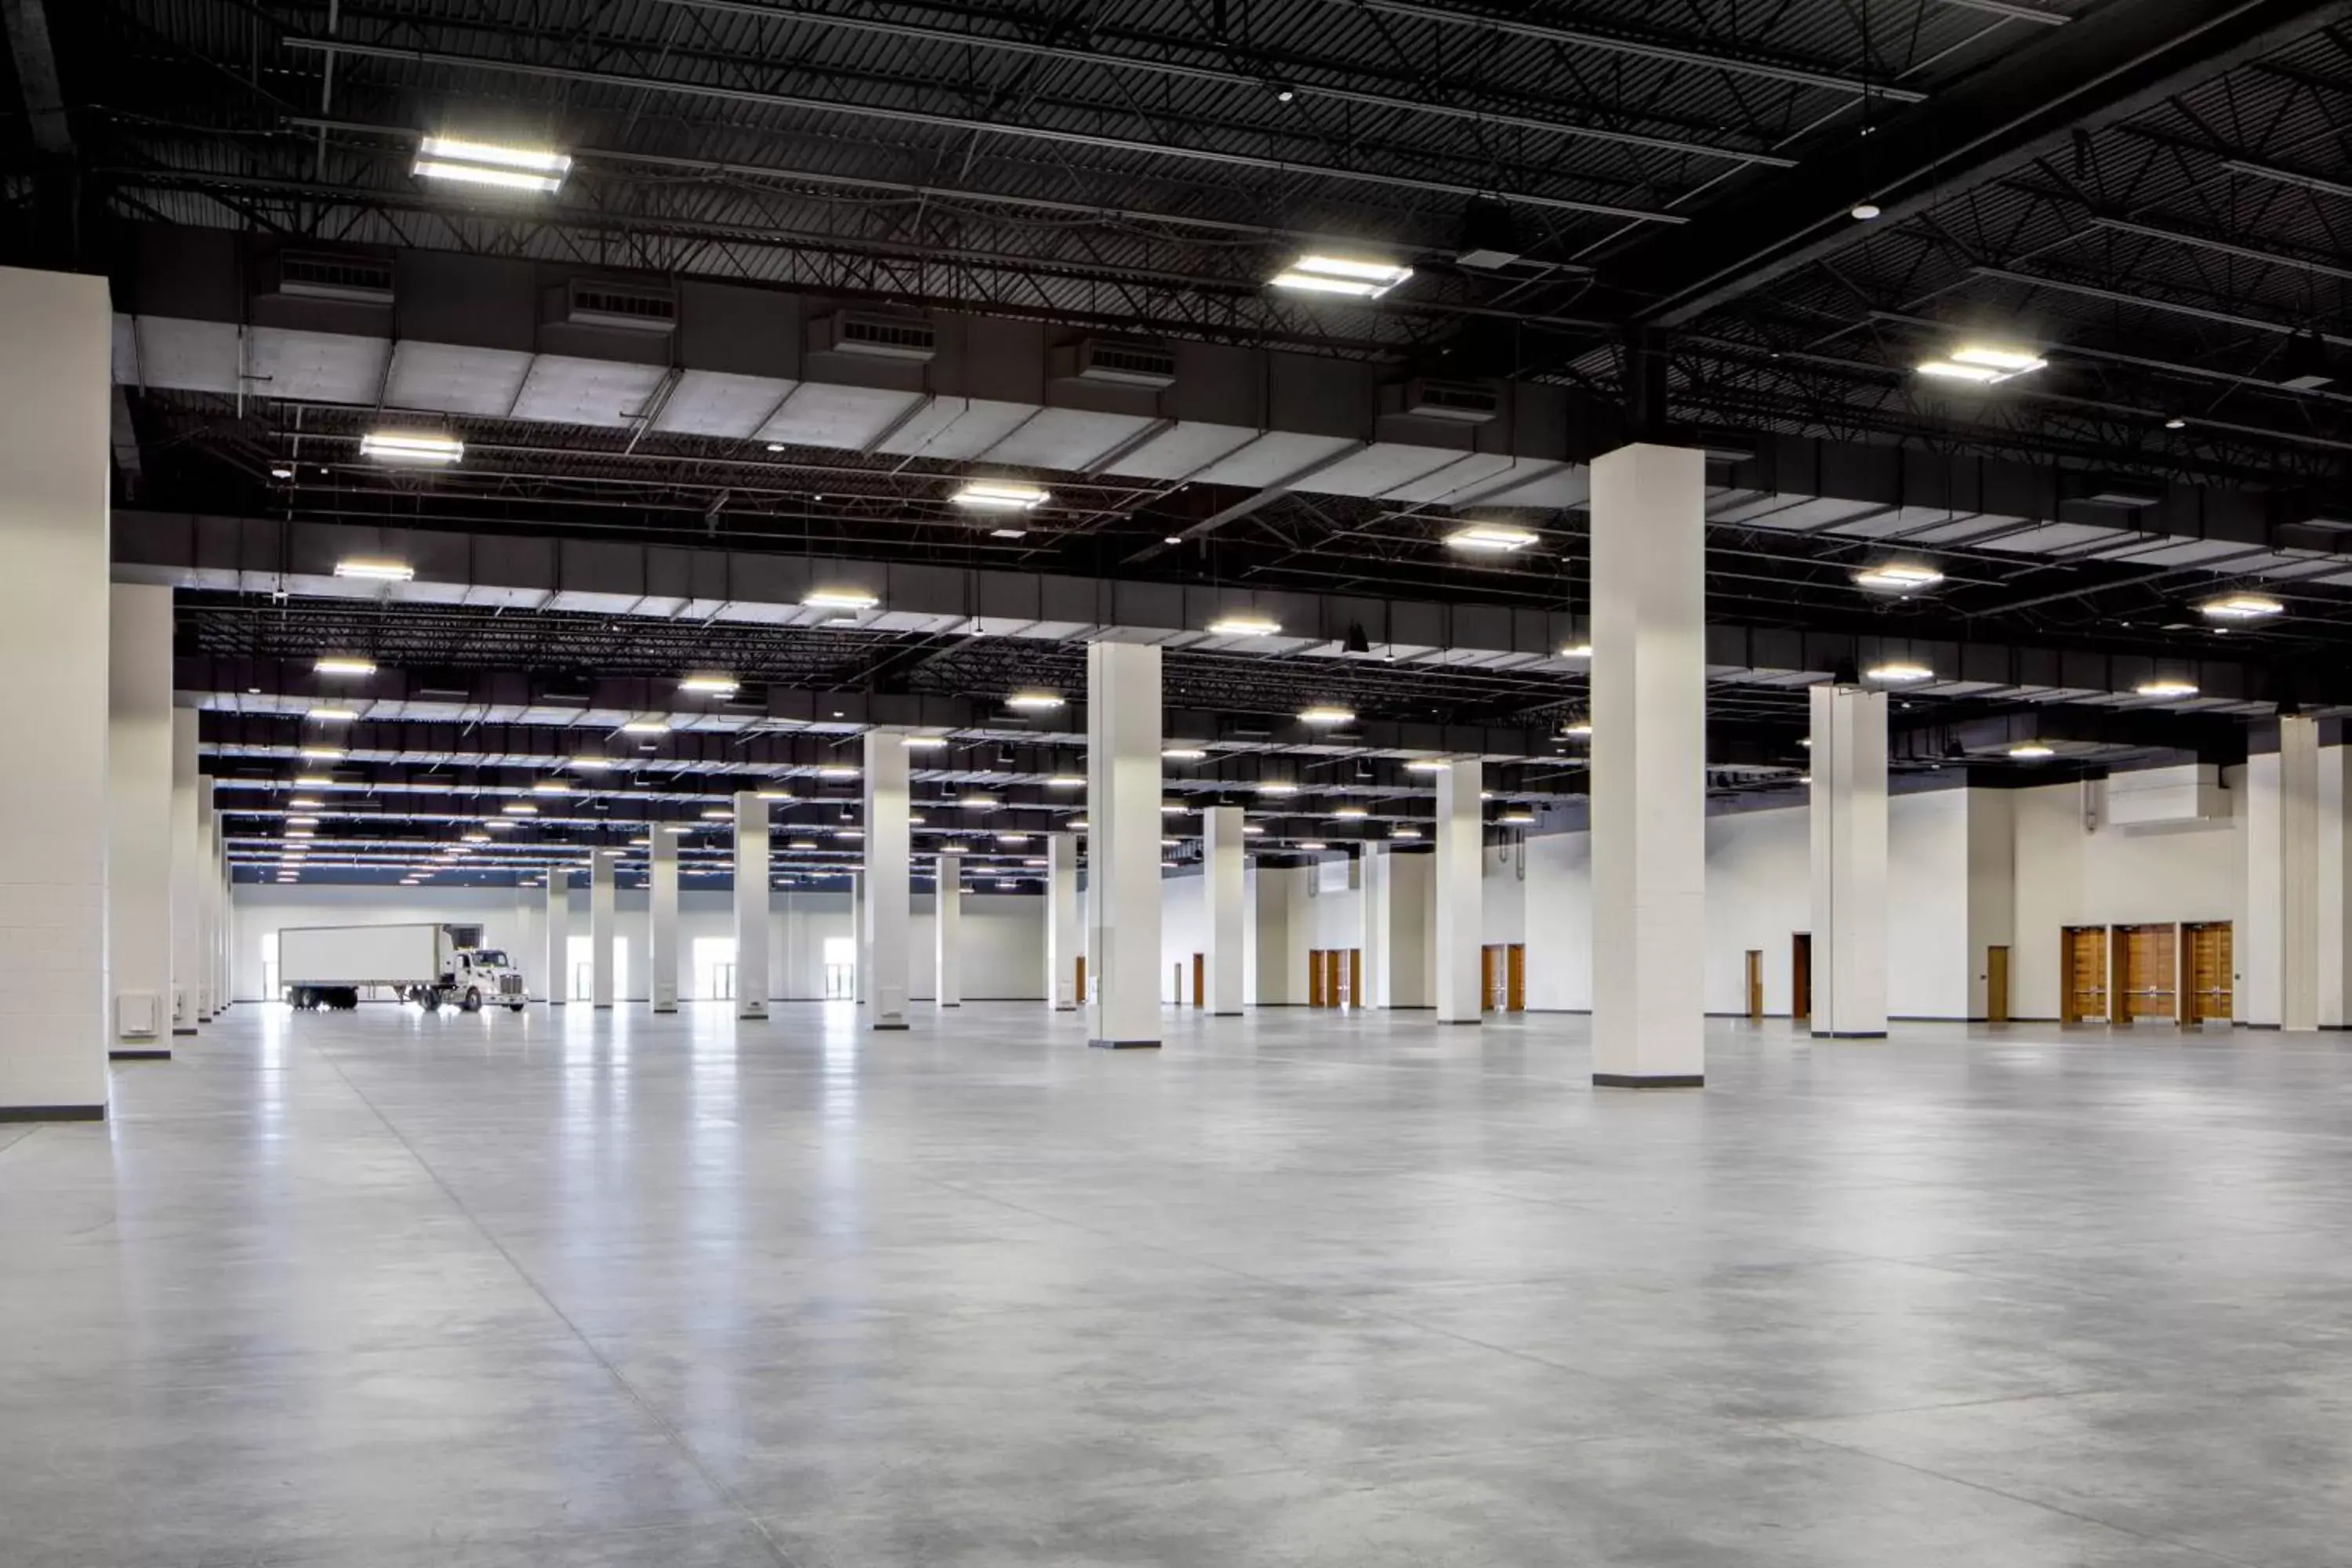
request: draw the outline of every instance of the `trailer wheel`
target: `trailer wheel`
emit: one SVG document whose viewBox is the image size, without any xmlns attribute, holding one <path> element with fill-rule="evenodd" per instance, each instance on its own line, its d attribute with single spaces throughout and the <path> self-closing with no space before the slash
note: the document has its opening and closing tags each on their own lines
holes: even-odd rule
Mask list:
<svg viewBox="0 0 2352 1568">
<path fill-rule="evenodd" d="M 441 999 L 438 989 L 434 987 L 420 987 L 419 1002 L 426 1013 L 436 1013 L 440 1006 Z"/>
<path fill-rule="evenodd" d="M 313 1010 L 317 1004 L 316 994 L 310 987 L 296 987 L 291 999 L 294 1007 L 302 1010 Z"/>
<path fill-rule="evenodd" d="M 355 1010 L 359 1003 L 359 995 L 356 987 L 340 987 L 334 989 L 330 999 L 330 1005 L 338 1010 Z"/>
<path fill-rule="evenodd" d="M 525 1010 L 525 1005 L 521 1002 L 514 1002 L 509 1004 L 509 1012 L 520 1014 Z"/>
<path fill-rule="evenodd" d="M 478 987 L 468 987 L 465 994 L 462 1005 L 462 1010 L 469 1014 L 478 1012 L 481 1006 L 481 994 Z"/>
</svg>

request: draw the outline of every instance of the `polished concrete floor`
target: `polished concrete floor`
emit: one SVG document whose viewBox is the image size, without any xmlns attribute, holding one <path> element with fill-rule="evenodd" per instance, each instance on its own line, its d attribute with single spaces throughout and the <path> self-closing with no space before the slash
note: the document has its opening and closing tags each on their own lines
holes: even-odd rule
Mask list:
<svg viewBox="0 0 2352 1568">
<path fill-rule="evenodd" d="M 0 1564 L 14 1568 L 289 1563 L 409 1567 L 979 1564 L 1965 1568 L 2318 1568 L 2352 1559 L 2352 1048 L 2343 1037 L 1906 1028 L 1888 1043 L 1809 1044 L 1776 1026 L 1718 1025 L 1706 1091 L 1593 1091 L 1580 1018 L 1438 1030 L 1423 1016 L 1175 1017 L 1162 1053 L 1090 1053 L 1074 1019 L 1000 1005 L 877 1038 L 845 1006 L 808 1005 L 739 1032 L 723 1010 L 423 1016 L 411 1008 L 304 1016 L 247 1005 L 172 1062 L 123 1066 L 110 1126 L 0 1126 Z"/>
</svg>

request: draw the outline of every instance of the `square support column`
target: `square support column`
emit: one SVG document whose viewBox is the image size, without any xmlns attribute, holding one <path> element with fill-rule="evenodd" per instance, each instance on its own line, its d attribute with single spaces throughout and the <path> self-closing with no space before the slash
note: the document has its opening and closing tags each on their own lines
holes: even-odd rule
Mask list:
<svg viewBox="0 0 2352 1568">
<path fill-rule="evenodd" d="M 1362 995 L 1358 1004 L 1363 1007 L 1391 1007 L 1391 903 L 1394 886 L 1392 851 L 1388 844 L 1373 842 L 1363 845 L 1360 853 L 1360 932 L 1358 944 L 1362 953 Z"/>
<path fill-rule="evenodd" d="M 1695 1087 L 1704 1083 L 1704 991 L 1692 971 L 1693 944 L 1705 931 L 1705 456 L 1698 450 L 1638 443 L 1603 455 L 1592 467 L 1591 597 L 1594 607 L 1591 820 L 1594 994 L 1592 1045 L 1595 1084 L 1633 1088 Z"/>
<path fill-rule="evenodd" d="M 1822 682 L 1811 688 L 1811 885 L 1812 1035 L 1822 1037 L 1878 1038 L 1886 1036 L 1886 943 L 1888 881 L 1886 694 Z"/>
<path fill-rule="evenodd" d="M 1475 759 L 1456 759 L 1436 779 L 1435 851 L 1436 1020 L 1444 1025 L 1476 1025 L 1484 1022 L 1481 975 L 1483 823 L 1481 800 L 1483 768 Z"/>
<path fill-rule="evenodd" d="M 651 1011 L 657 1014 L 677 1012 L 679 991 L 678 900 L 679 877 L 678 839 L 665 824 L 654 824 L 648 834 L 648 952 L 650 963 L 649 994 Z"/>
<path fill-rule="evenodd" d="M 611 1009 L 615 1002 L 615 943 L 617 939 L 615 881 L 616 852 L 600 847 L 592 852 L 590 869 L 591 1005 L 597 1009 Z"/>
<path fill-rule="evenodd" d="M 2318 721 L 2298 714 L 2280 717 L 2277 752 L 2248 758 L 2246 931 L 2235 961 L 2246 978 L 2238 1009 L 2241 1020 L 2252 1026 L 2315 1030 L 2318 1020 L 2319 827 Z"/>
<path fill-rule="evenodd" d="M 167 586 L 116 584 L 111 588 L 110 624 L 109 845 L 107 898 L 113 1058 L 170 1057 L 172 969 L 172 816 L 173 756 L 173 591 Z"/>
<path fill-rule="evenodd" d="M 746 790 L 734 794 L 734 857 L 733 892 L 736 947 L 736 1016 L 742 1020 L 765 1019 L 769 1015 L 769 959 L 772 898 L 769 807 L 758 792 Z"/>
<path fill-rule="evenodd" d="M 191 1037 L 198 1033 L 198 998 L 201 989 L 202 868 L 198 805 L 198 712 L 194 709 L 174 708 L 172 720 L 171 878 L 173 946 L 171 1015 L 173 1035 Z"/>
<path fill-rule="evenodd" d="M 862 1006 L 866 1001 L 871 956 L 866 910 L 866 879 L 863 870 L 854 869 L 849 872 L 851 927 L 854 945 L 853 964 L 853 1003 Z"/>
<path fill-rule="evenodd" d="M 219 872 L 219 816 L 213 806 L 215 784 L 211 776 L 199 774 L 195 787 L 197 856 L 194 889 L 196 901 L 195 1005 L 199 1024 L 211 1022 L 217 1010 Z"/>
<path fill-rule="evenodd" d="M 870 1025 L 875 1030 L 902 1030 L 908 1027 L 911 951 L 909 762 L 903 736 L 898 731 L 868 731 L 865 737 L 864 863 L 866 941 L 873 974 L 864 992 L 872 1011 Z"/>
<path fill-rule="evenodd" d="M 107 959 L 110 346 L 112 311 L 106 278 L 0 268 L 0 321 L 6 322 L 5 353 L 0 354 L 0 675 L 28 723 L 16 736 L 25 754 L 0 776 L 0 1119 L 102 1119 L 108 1097 L 109 1019 Z"/>
<path fill-rule="evenodd" d="M 935 1003 L 941 1007 L 954 1007 L 961 1005 L 961 885 L 960 855 L 940 854 L 934 857 L 935 891 Z"/>
<path fill-rule="evenodd" d="M 545 911 L 543 925 L 547 1001 L 551 1007 L 567 1006 L 572 988 L 569 951 L 572 922 L 570 887 L 572 874 L 568 868 L 553 867 L 547 872 Z"/>
<path fill-rule="evenodd" d="M 1088 941 L 1100 970 L 1088 975 L 1096 994 L 1089 1012 L 1089 1045 L 1109 1048 L 1157 1047 L 1160 1042 L 1162 658 L 1158 646 L 1096 641 L 1087 649 L 1089 878 Z"/>
<path fill-rule="evenodd" d="M 216 813 L 215 841 L 217 864 L 216 871 L 217 910 L 215 946 L 215 1016 L 232 1006 L 235 1001 L 232 960 L 236 930 L 236 908 L 233 898 L 234 882 L 226 833 L 226 811 Z"/>
<path fill-rule="evenodd" d="M 1046 995 L 1054 1011 L 1072 1011 L 1084 1005 L 1077 984 L 1085 949 L 1079 911 L 1077 837 L 1073 831 L 1057 831 L 1047 836 L 1046 943 L 1047 963 Z"/>
<path fill-rule="evenodd" d="M 1213 1016 L 1237 1016 L 1243 1011 L 1244 961 L 1244 813 L 1239 805 L 1219 805 L 1203 810 L 1205 922 L 1208 939 L 1205 954 L 1206 1005 Z"/>
</svg>

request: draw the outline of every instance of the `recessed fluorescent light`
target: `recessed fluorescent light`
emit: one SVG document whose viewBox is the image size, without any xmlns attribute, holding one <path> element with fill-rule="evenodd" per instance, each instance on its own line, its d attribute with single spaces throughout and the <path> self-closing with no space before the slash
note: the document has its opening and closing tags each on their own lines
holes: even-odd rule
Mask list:
<svg viewBox="0 0 2352 1568">
<path fill-rule="evenodd" d="M 323 705 L 310 708 L 305 716 L 311 721 L 323 722 L 347 722 L 354 721 L 357 717 L 356 711 L 349 709 Z"/>
<path fill-rule="evenodd" d="M 536 805 L 526 802 L 511 802 L 502 805 L 500 809 L 504 814 L 515 816 L 533 816 L 538 814 L 539 808 Z"/>
<path fill-rule="evenodd" d="M 1359 805 L 1345 805 L 1335 807 L 1330 814 L 1334 818 L 1348 819 L 1362 819 L 1369 816 L 1368 808 Z"/>
<path fill-rule="evenodd" d="M 666 830 L 668 835 L 674 837 L 687 837 L 692 835 L 696 830 L 693 826 L 680 825 L 669 826 Z"/>
<path fill-rule="evenodd" d="M 1407 761 L 1404 764 L 1406 772 L 1431 774 L 1450 771 L 1450 763 L 1444 759 L 1431 758 L 1414 758 Z"/>
<path fill-rule="evenodd" d="M 848 587 L 829 587 L 810 590 L 801 602 L 804 607 L 865 611 L 874 609 L 878 604 L 878 595 L 866 590 Z"/>
<path fill-rule="evenodd" d="M 489 843 L 491 839 L 488 832 L 476 831 L 464 835 L 464 841 L 470 843 Z"/>
<path fill-rule="evenodd" d="M 859 776 L 859 768 L 845 764 L 828 764 L 816 769 L 817 776 L 824 779 L 835 780 L 854 779 Z"/>
<path fill-rule="evenodd" d="M 575 793 L 577 787 L 569 781 L 558 779 L 546 779 L 534 783 L 532 786 L 533 793 L 544 795 L 557 795 Z"/>
<path fill-rule="evenodd" d="M 331 787 L 335 782 L 331 775 L 317 773 L 304 773 L 297 775 L 293 782 L 298 787 Z"/>
<path fill-rule="evenodd" d="M 386 462 L 440 465 L 461 461 L 466 448 L 462 439 L 433 432 L 402 431 L 380 431 L 364 434 L 361 441 L 361 455 Z"/>
<path fill-rule="evenodd" d="M 732 676 L 721 674 L 690 674 L 681 679 L 678 685 L 681 691 L 696 694 L 723 697 L 730 696 L 738 690 L 739 683 Z"/>
<path fill-rule="evenodd" d="M 1180 815 L 1184 813 L 1190 808 L 1181 801 L 1163 801 L 1160 808 L 1162 815 Z"/>
<path fill-rule="evenodd" d="M 754 791 L 756 797 L 762 802 L 786 802 L 793 800 L 796 796 L 789 790 L 779 787 L 766 787 Z"/>
<path fill-rule="evenodd" d="M 314 673 L 322 676 L 345 677 L 364 677 L 375 675 L 378 668 L 374 661 L 362 658 L 341 656 L 328 656 L 318 658 L 314 664 Z"/>
<path fill-rule="evenodd" d="M 1316 840 L 1305 840 L 1295 845 L 1296 849 L 1305 852 L 1318 852 L 1326 849 L 1327 846 L 1324 842 Z"/>
<path fill-rule="evenodd" d="M 1562 646 L 1557 657 L 1572 659 L 1590 659 L 1592 656 L 1592 646 L 1588 640 Z"/>
<path fill-rule="evenodd" d="M 939 852 L 942 854 L 953 854 L 960 855 L 971 853 L 970 847 L 960 843 L 951 843 L 940 847 Z"/>
<path fill-rule="evenodd" d="M 934 750 L 945 748 L 949 743 L 948 737 L 933 735 L 908 735 L 903 738 L 902 743 L 905 748 L 910 750 Z"/>
<path fill-rule="evenodd" d="M 1906 683 L 1928 680 L 1934 678 L 1934 671 L 1927 666 L 1903 661 L 1894 661 L 1874 666 L 1864 672 L 1867 679 L 1887 683 Z"/>
<path fill-rule="evenodd" d="M 315 837 L 313 830 L 306 828 L 292 828 L 285 831 L 282 836 L 286 840 L 309 840 Z"/>
<path fill-rule="evenodd" d="M 814 851 L 820 847 L 815 840 L 807 838 L 797 838 L 788 841 L 785 847 L 788 850 L 802 851 Z"/>
<path fill-rule="evenodd" d="M 1162 756 L 1164 761 L 1176 762 L 1196 762 L 1206 759 L 1207 753 L 1204 750 L 1183 746 L 1163 748 Z"/>
<path fill-rule="evenodd" d="M 2201 613 L 2210 618 L 2228 620 L 2252 620 L 2279 614 L 2285 608 L 2280 601 L 2263 595 L 2248 592 L 2234 592 L 2205 602 L 2199 606 Z"/>
<path fill-rule="evenodd" d="M 979 792 L 970 792 L 961 796 L 958 804 L 966 808 L 978 809 L 990 809 L 1001 805 L 999 799 L 992 795 Z"/>
<path fill-rule="evenodd" d="M 2032 351 L 1986 343 L 1966 343 L 1951 351 L 1948 355 L 1922 362 L 1916 367 L 1921 375 L 1992 385 L 2046 367 L 2046 361 Z"/>
<path fill-rule="evenodd" d="M 1391 829 L 1390 836 L 1391 839 L 1406 840 L 1419 840 L 1423 836 L 1420 828 L 1410 826 L 1398 826 Z"/>
<path fill-rule="evenodd" d="M 2024 742 L 2010 747 L 2007 755 L 2012 759 L 2028 761 L 2045 759 L 2055 754 L 2053 747 L 2039 742 Z"/>
<path fill-rule="evenodd" d="M 316 809 L 322 804 L 319 799 L 304 796 L 297 796 L 289 799 L 287 804 L 290 807 L 299 809 Z"/>
<path fill-rule="evenodd" d="M 1524 808 L 1512 808 L 1500 813 L 1496 820 L 1499 824 L 1510 826 L 1531 826 L 1536 820 L 1534 812 Z"/>
<path fill-rule="evenodd" d="M 1593 727 L 1590 718 L 1578 718 L 1562 724 L 1560 732 L 1564 736 L 1574 738 L 1590 738 L 1593 732 Z"/>
<path fill-rule="evenodd" d="M 582 755 L 573 757 L 568 760 L 567 765 L 577 771 L 602 771 L 610 769 L 614 764 L 611 760 L 604 757 Z"/>
<path fill-rule="evenodd" d="M 1444 543 L 1457 550 L 1497 553 L 1516 552 L 1538 542 L 1538 535 L 1532 531 L 1503 524 L 1475 523 L 1459 529 L 1445 536 Z"/>
<path fill-rule="evenodd" d="M 1082 817 L 1069 820 L 1065 826 L 1070 830 L 1075 831 L 1084 831 L 1088 829 L 1089 824 L 1087 818 Z"/>
<path fill-rule="evenodd" d="M 302 746 L 298 754 L 304 760 L 327 761 L 341 760 L 347 753 L 342 748 L 321 746 Z"/>
<path fill-rule="evenodd" d="M 840 828 L 835 831 L 835 837 L 838 838 L 855 840 L 861 839 L 866 836 L 861 828 Z"/>
<path fill-rule="evenodd" d="M 320 818 L 314 816 L 292 816 L 284 819 L 287 826 L 314 827 L 319 825 Z"/>
<path fill-rule="evenodd" d="M 1944 580 L 1944 574 L 1937 569 L 1922 563 L 1900 561 L 1882 563 L 1853 573 L 1853 580 L 1858 586 L 1874 590 L 1906 592 L 1936 584 Z"/>
<path fill-rule="evenodd" d="M 492 818 L 485 821 L 484 826 L 494 831 L 511 831 L 516 825 L 501 818 Z"/>
<path fill-rule="evenodd" d="M 1245 836 L 1263 836 L 1266 830 L 1263 826 L 1245 823 L 1242 830 Z"/>
<path fill-rule="evenodd" d="M 950 496 L 954 504 L 971 509 L 1002 510 L 1030 510 L 1045 504 L 1050 499 L 1049 491 L 1037 485 L 1013 481 L 972 480 L 965 483 Z"/>
<path fill-rule="evenodd" d="M 1281 630 L 1280 624 L 1269 617 L 1253 613 L 1235 613 L 1221 616 L 1211 622 L 1207 629 L 1213 635 L 1237 637 L 1267 637 L 1278 635 Z"/>
<path fill-rule="evenodd" d="M 1296 290 L 1335 294 L 1369 300 L 1381 297 L 1412 277 L 1412 268 L 1381 260 L 1311 253 L 1300 256 L 1270 280 L 1275 287 Z"/>
<path fill-rule="evenodd" d="M 550 150 L 508 146 L 438 136 L 422 137 L 411 174 L 418 177 L 547 194 L 558 192 L 572 163 L 570 155 Z"/>
<path fill-rule="evenodd" d="M 632 734 L 664 734 L 670 731 L 671 726 L 666 718 L 646 717 L 625 721 L 620 727 L 621 732 Z"/>
<path fill-rule="evenodd" d="M 700 814 L 703 819 L 710 821 L 725 821 L 733 819 L 733 813 L 730 807 L 710 807 L 703 810 Z"/>
<path fill-rule="evenodd" d="M 1084 775 L 1071 774 L 1054 774 L 1044 780 L 1045 787 L 1061 789 L 1086 787 L 1087 781 Z"/>
<path fill-rule="evenodd" d="M 1297 716 L 1300 721 L 1315 726 L 1332 726 L 1342 725 L 1354 721 L 1356 715 L 1352 710 L 1336 705 L 1316 705 L 1300 710 Z"/>
<path fill-rule="evenodd" d="M 2135 689 L 2137 695 L 2154 698 L 2185 698 L 2198 696 L 2200 689 L 2194 682 L 2180 678 L 2155 678 L 2138 684 Z"/>
<path fill-rule="evenodd" d="M 1257 793 L 1269 795 L 1290 795 L 1297 793 L 1298 785 L 1293 782 L 1269 780 L 1259 782 L 1256 786 Z"/>
<path fill-rule="evenodd" d="M 343 578 L 390 581 L 411 581 L 415 575 L 414 567 L 404 562 L 383 558 L 362 558 L 341 559 L 334 568 L 333 575 Z"/>
<path fill-rule="evenodd" d="M 1066 700 L 1060 694 L 1039 690 L 1025 690 L 1013 693 L 1005 700 L 1005 707 L 1023 711 L 1044 711 L 1061 709 Z"/>
</svg>

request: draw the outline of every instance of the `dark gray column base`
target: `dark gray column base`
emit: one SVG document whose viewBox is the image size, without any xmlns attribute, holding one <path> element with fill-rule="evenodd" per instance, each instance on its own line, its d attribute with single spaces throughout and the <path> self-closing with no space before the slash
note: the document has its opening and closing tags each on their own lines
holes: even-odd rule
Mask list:
<svg viewBox="0 0 2352 1568">
<path fill-rule="evenodd" d="M 1887 1031 L 1882 1030 L 1862 1031 L 1835 1031 L 1813 1030 L 1810 1032 L 1813 1038 L 1853 1039 L 1888 1038 Z"/>
<path fill-rule="evenodd" d="M 1704 1075 L 1648 1075 L 1601 1073 L 1596 1072 L 1591 1076 L 1594 1086 L 1634 1089 L 1697 1088 L 1704 1087 Z"/>
<path fill-rule="evenodd" d="M 1232 1017 L 1244 1016 L 1244 1011 L 1240 1009 L 1226 1011 L 1216 1011 L 1210 1014 L 1211 1016 L 1219 1017 Z"/>
<path fill-rule="evenodd" d="M 1435 1021 L 1442 1026 L 1483 1026 L 1484 1018 L 1468 1018 L 1449 1020 L 1440 1019 Z"/>
<path fill-rule="evenodd" d="M 902 1032 L 908 1030 L 909 1026 L 904 1023 L 894 1024 L 885 1023 L 877 1023 L 870 1026 L 877 1032 Z"/>
<path fill-rule="evenodd" d="M 61 1121 L 100 1121 L 105 1119 L 106 1108 L 102 1105 L 73 1105 L 69 1106 L 42 1106 L 0 1107 L 0 1122 Z"/>
<path fill-rule="evenodd" d="M 1088 1047 L 1117 1050 L 1136 1049 L 1156 1049 L 1161 1047 L 1162 1042 L 1156 1039 L 1120 1040 L 1095 1038 L 1088 1041 Z"/>
<path fill-rule="evenodd" d="M 960 1007 L 962 1004 L 955 1002 L 938 1003 L 939 1006 L 942 1008 Z"/>
<path fill-rule="evenodd" d="M 198 1035 L 198 1029 L 194 1026 L 175 1026 L 172 1030 L 173 1037 L 193 1037 Z"/>
<path fill-rule="evenodd" d="M 160 1047 L 115 1047 L 110 1049 L 110 1059 L 115 1061 L 136 1060 L 170 1060 L 173 1054 L 169 1048 Z"/>
</svg>

